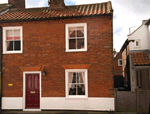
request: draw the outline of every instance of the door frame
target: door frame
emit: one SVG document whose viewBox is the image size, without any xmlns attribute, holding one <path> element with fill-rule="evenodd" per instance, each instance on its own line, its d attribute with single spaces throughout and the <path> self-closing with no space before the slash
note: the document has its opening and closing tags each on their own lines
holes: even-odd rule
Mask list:
<svg viewBox="0 0 150 114">
<path fill-rule="evenodd" d="M 23 111 L 41 111 L 41 91 L 42 93 L 41 88 L 42 90 L 41 85 L 41 71 L 24 71 L 23 74 Z M 26 101 L 25 103 L 26 99 L 26 95 L 25 97 L 26 93 L 26 90 L 25 92 L 26 88 L 26 74 L 39 74 L 39 79 L 40 77 L 39 81 L 40 83 L 39 87 L 40 85 L 40 108 L 38 109 L 26 109 L 25 107 L 26 103 L 25 105 Z"/>
</svg>

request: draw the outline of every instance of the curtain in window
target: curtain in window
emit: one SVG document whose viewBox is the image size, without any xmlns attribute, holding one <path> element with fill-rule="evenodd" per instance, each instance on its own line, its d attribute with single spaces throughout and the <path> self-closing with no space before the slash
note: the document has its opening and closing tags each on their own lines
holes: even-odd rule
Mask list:
<svg viewBox="0 0 150 114">
<path fill-rule="evenodd" d="M 10 46 L 10 41 L 7 41 L 7 50 L 9 50 Z"/>
</svg>

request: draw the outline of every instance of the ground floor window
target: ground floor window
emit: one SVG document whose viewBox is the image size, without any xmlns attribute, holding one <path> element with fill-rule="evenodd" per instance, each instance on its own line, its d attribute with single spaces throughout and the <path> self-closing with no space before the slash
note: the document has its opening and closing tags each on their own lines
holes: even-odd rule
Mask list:
<svg viewBox="0 0 150 114">
<path fill-rule="evenodd" d="M 87 93 L 88 93 L 87 86 L 88 88 L 87 81 L 87 69 L 67 69 L 66 72 L 66 97 L 71 98 L 77 98 L 81 97 L 81 98 L 83 97 L 84 98 L 88 96 Z"/>
</svg>

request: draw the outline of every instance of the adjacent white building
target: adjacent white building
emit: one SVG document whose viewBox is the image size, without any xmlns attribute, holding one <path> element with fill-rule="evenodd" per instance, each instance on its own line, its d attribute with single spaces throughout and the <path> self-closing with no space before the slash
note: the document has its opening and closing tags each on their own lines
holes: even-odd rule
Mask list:
<svg viewBox="0 0 150 114">
<path fill-rule="evenodd" d="M 141 26 L 136 29 L 135 31 L 128 35 L 128 41 L 130 41 L 131 40 L 135 42 L 130 42 L 129 45 L 129 50 L 130 68 L 130 75 L 131 87 L 131 91 L 133 91 L 137 88 L 140 88 L 144 90 L 150 90 L 150 19 L 145 21 L 143 21 Z"/>
</svg>

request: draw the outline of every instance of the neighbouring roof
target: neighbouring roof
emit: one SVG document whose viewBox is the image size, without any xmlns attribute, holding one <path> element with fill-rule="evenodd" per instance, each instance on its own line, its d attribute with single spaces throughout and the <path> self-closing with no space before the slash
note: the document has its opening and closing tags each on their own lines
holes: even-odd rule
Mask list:
<svg viewBox="0 0 150 114">
<path fill-rule="evenodd" d="M 148 56 L 146 52 L 139 52 L 137 53 L 132 53 L 131 55 L 134 67 L 135 66 L 149 66 L 150 64 L 150 58 L 149 60 Z"/>
<path fill-rule="evenodd" d="M 11 9 L 6 13 L 0 16 L 0 22 L 13 21 L 30 20 L 46 19 L 55 18 L 71 17 L 86 16 L 90 16 L 106 14 L 111 14 L 112 12 L 113 11 L 111 1 L 107 2 L 95 4 L 80 5 L 66 6 L 63 8 L 53 8 L 47 7 L 41 8 L 37 8 L 19 9 Z"/>
<path fill-rule="evenodd" d="M 0 13 L 11 7 L 13 5 L 8 5 L 7 3 L 5 4 L 0 4 Z"/>
<path fill-rule="evenodd" d="M 148 20 L 143 20 L 141 25 L 135 30 L 130 34 L 126 35 L 128 36 L 132 35 L 134 33 L 144 25 L 148 24 L 149 22 L 150 24 L 150 19 Z"/>
<path fill-rule="evenodd" d="M 120 56 L 118 55 L 123 52 L 127 47 L 129 43 L 129 42 L 128 38 L 124 43 L 120 50 L 116 55 L 114 58 L 114 59 L 118 57 L 116 56 Z"/>
<path fill-rule="evenodd" d="M 145 25 L 150 24 L 150 18 L 145 24 Z"/>
</svg>

